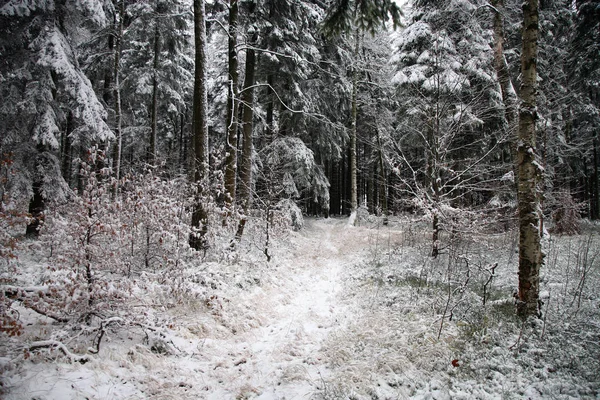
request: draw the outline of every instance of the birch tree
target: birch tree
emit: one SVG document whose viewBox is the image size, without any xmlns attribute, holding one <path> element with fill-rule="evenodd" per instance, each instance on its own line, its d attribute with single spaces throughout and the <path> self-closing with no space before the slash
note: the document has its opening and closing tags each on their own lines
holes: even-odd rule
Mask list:
<svg viewBox="0 0 600 400">
<path fill-rule="evenodd" d="M 541 209 L 538 185 L 541 174 L 541 167 L 537 160 L 536 150 L 537 90 L 537 65 L 539 18 L 539 7 L 538 0 L 527 0 L 523 4 L 522 52 L 521 57 L 521 83 L 519 96 L 521 101 L 519 108 L 519 136 L 517 148 L 518 188 L 519 240 L 519 265 L 518 274 L 519 280 L 517 313 L 523 318 L 538 314 L 539 285 L 540 281 L 539 276 L 540 268 L 543 263 L 543 253 L 541 247 L 541 239 L 542 235 L 540 223 Z"/>
</svg>

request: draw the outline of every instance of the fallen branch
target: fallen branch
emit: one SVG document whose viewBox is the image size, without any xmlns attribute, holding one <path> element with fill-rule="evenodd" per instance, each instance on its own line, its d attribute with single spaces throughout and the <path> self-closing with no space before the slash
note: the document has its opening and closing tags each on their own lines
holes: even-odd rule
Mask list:
<svg viewBox="0 0 600 400">
<path fill-rule="evenodd" d="M 75 361 L 83 364 L 92 360 L 91 356 L 85 355 L 80 355 L 70 352 L 68 348 L 62 343 L 58 341 L 54 340 L 47 340 L 43 341 L 38 341 L 32 343 L 24 350 L 33 351 L 46 348 L 53 349 L 58 349 L 73 362 Z"/>
</svg>

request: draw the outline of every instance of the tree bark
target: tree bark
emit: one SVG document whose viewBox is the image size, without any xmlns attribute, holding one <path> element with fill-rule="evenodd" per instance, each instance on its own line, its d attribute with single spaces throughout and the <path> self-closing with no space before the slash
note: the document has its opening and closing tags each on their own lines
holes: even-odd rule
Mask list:
<svg viewBox="0 0 600 400">
<path fill-rule="evenodd" d="M 349 159 L 350 165 L 350 214 L 355 216 L 358 208 L 357 189 L 357 150 L 356 146 L 357 138 L 357 106 L 358 66 L 354 64 L 352 74 L 352 87 L 351 110 L 351 123 Z M 360 41 L 359 33 L 357 29 L 356 33 L 354 55 L 355 63 L 356 63 L 359 51 Z"/>
<path fill-rule="evenodd" d="M 511 79 L 507 62 L 504 53 L 505 32 L 504 29 L 504 12 L 505 14 L 504 0 L 491 0 L 490 4 L 495 8 L 493 21 L 494 41 L 494 64 L 504 104 L 504 113 L 508 132 L 510 151 L 512 159 L 512 167 L 514 176 L 515 188 L 516 193 L 518 194 L 517 176 L 517 142 L 518 136 L 517 132 L 518 112 L 517 96 Z"/>
<path fill-rule="evenodd" d="M 61 166 L 63 178 L 69 187 L 71 183 L 72 167 L 72 144 L 70 136 L 74 128 L 73 113 L 69 110 L 67 117 L 65 130 L 63 134 L 61 161 Z"/>
<path fill-rule="evenodd" d="M 26 237 L 38 238 L 45 219 L 45 200 L 42 193 L 43 177 L 39 176 L 33 183 L 32 190 L 33 188 L 33 196 L 30 201 L 29 206 L 29 214 L 31 215 L 31 219 L 26 228 Z M 41 150 L 38 156 L 38 160 L 41 158 Z M 36 160 L 36 167 L 38 163 Z"/>
<path fill-rule="evenodd" d="M 189 242 L 191 249 L 207 251 L 208 216 L 208 210 L 203 198 L 204 192 L 208 183 L 208 140 L 207 107 L 206 68 L 206 42 L 205 7 L 204 0 L 194 0 L 194 27 L 195 49 L 195 72 L 193 106 L 193 162 L 193 181 L 196 186 L 195 202 L 192 217 L 191 227 L 195 230 L 190 236 Z"/>
<path fill-rule="evenodd" d="M 520 89 L 521 103 L 519 109 L 519 138 L 517 151 L 518 175 L 518 183 L 519 239 L 519 284 L 517 313 L 523 318 L 538 314 L 539 310 L 538 302 L 539 294 L 539 273 L 543 260 L 541 245 L 542 233 L 540 227 L 540 197 L 538 186 L 541 174 L 541 170 L 536 158 L 536 128 L 537 110 L 536 106 L 537 88 L 537 58 L 539 15 L 539 9 L 538 0 L 528 0 L 523 3 L 523 20 L 521 66 L 522 83 Z"/>
<path fill-rule="evenodd" d="M 226 203 L 230 205 L 235 204 L 236 198 L 237 152 L 237 130 L 238 126 L 237 122 L 238 108 L 238 67 L 237 50 L 238 8 L 238 0 L 230 0 L 228 34 L 228 93 L 226 125 L 227 126 L 226 143 L 225 189 L 227 194 Z"/>
<path fill-rule="evenodd" d="M 377 139 L 378 152 L 379 170 L 379 176 L 378 183 L 379 191 L 378 195 L 379 199 L 379 202 L 383 216 L 383 224 L 388 226 L 388 202 L 386 190 L 386 177 L 384 160 L 383 153 L 383 149 L 380 134 L 378 126 L 376 129 Z"/>
<path fill-rule="evenodd" d="M 240 179 L 239 192 L 238 196 L 243 213 L 247 213 L 252 204 L 252 173 L 253 151 L 253 123 L 254 111 L 253 107 L 254 99 L 255 72 L 256 64 L 256 54 L 253 46 L 258 38 L 258 31 L 252 26 L 249 34 L 251 38 L 250 45 L 246 51 L 246 60 L 244 86 L 242 94 L 243 114 L 242 118 L 243 132 L 242 141 L 243 139 L 241 163 L 239 174 Z M 243 234 L 247 216 L 243 216 L 238 224 L 238 228 L 235 238 L 239 241 Z"/>
<path fill-rule="evenodd" d="M 151 128 L 150 141 L 148 155 L 148 163 L 155 166 L 157 153 L 156 154 L 157 140 L 157 124 L 158 102 L 158 73 L 160 57 L 160 40 L 159 19 L 157 14 L 155 20 L 154 46 L 153 69 L 153 89 L 152 94 L 151 117 Z M 158 13 L 158 8 L 155 12 Z"/>
<path fill-rule="evenodd" d="M 113 168 L 118 187 L 118 182 L 121 176 L 122 139 L 122 115 L 121 104 L 120 81 L 120 63 L 122 44 L 122 38 L 124 26 L 125 8 L 125 0 L 121 0 L 119 15 L 119 20 L 116 27 L 116 36 L 114 42 L 114 62 L 113 69 L 114 85 L 115 115 L 115 138 L 116 138 L 113 156 Z"/>
<path fill-rule="evenodd" d="M 591 191 L 590 212 L 590 218 L 593 220 L 598 220 L 600 217 L 600 192 L 599 188 L 598 161 L 598 139 L 594 137 L 593 142 L 593 173 L 591 177 L 591 183 L 590 187 Z"/>
</svg>

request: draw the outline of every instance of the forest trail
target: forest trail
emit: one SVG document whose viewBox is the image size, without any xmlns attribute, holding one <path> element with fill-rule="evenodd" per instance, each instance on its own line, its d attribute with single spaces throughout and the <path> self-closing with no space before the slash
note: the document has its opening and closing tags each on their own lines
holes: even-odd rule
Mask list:
<svg viewBox="0 0 600 400">
<path fill-rule="evenodd" d="M 306 399 L 322 388 L 321 384 L 329 374 L 327 367 L 321 360 L 320 350 L 324 342 L 332 332 L 340 328 L 351 313 L 339 299 L 345 265 L 356 262 L 368 244 L 367 240 L 361 237 L 362 228 L 348 227 L 346 219 L 333 219 L 321 220 L 309 219 L 303 231 L 294 235 L 291 241 L 295 248 L 287 261 L 281 264 L 277 276 L 281 277 L 280 285 L 272 285 L 258 298 L 248 300 L 256 302 L 257 312 L 265 314 L 265 318 L 261 326 L 213 345 L 228 355 L 209 372 L 219 382 L 231 382 L 208 395 L 207 399 L 241 398 L 250 397 L 261 399 Z M 267 304 L 260 304 L 264 299 Z"/>
</svg>

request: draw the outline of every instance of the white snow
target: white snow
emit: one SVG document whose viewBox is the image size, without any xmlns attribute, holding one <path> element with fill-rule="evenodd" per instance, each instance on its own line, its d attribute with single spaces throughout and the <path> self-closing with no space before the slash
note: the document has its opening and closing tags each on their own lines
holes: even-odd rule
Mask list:
<svg viewBox="0 0 600 400">
<path fill-rule="evenodd" d="M 76 340 L 68 340 L 68 332 L 57 331 L 51 340 L 52 324 L 48 319 L 36 322 L 36 315 L 22 308 L 26 328 L 25 341 L 49 347 L 9 362 L 1 352 L 0 376 L 7 399 L 246 399 L 445 399 L 597 398 L 600 382 L 598 366 L 598 296 L 586 290 L 578 316 L 569 307 L 571 293 L 580 283 L 571 277 L 571 284 L 565 284 L 565 274 L 574 273 L 576 260 L 583 256 L 583 244 L 552 240 L 544 280 L 550 289 L 541 291 L 547 318 L 524 326 L 513 316 L 512 291 L 516 283 L 511 233 L 464 240 L 454 250 L 462 255 L 454 260 L 444 252 L 435 260 L 431 258 L 427 224 L 409 219 L 393 219 L 385 228 L 377 217 L 367 216 L 350 229 L 347 219 L 306 219 L 304 229 L 278 237 L 273 247 L 273 261 L 269 263 L 245 256 L 234 262 L 198 264 L 197 273 L 213 271 L 203 287 L 214 285 L 213 295 L 203 300 L 193 298 L 170 306 L 140 308 L 149 321 L 164 321 L 157 327 L 129 324 L 117 318 L 119 329 L 107 331 L 99 354 L 88 354 L 89 363 L 70 362 L 59 348 L 58 340 L 73 355 L 87 352 Z M 139 304 L 161 303 L 158 287 L 135 293 Z M 486 307 L 481 306 L 481 285 L 488 279 L 491 263 L 497 263 Z M 448 285 L 466 285 L 467 277 L 472 285 L 465 291 L 452 290 L 448 299 Z M 589 270 L 587 287 L 595 287 L 599 273 Z M 35 256 L 21 261 L 33 269 Z M 443 308 L 446 303 L 452 308 L 453 318 Z"/>
</svg>

